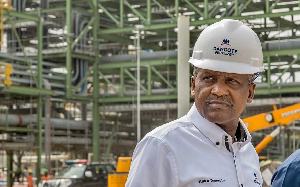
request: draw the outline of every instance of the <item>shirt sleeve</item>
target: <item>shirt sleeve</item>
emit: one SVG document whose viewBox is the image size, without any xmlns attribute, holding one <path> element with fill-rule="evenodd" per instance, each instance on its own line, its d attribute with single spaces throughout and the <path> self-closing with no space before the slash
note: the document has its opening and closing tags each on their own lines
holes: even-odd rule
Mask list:
<svg viewBox="0 0 300 187">
<path fill-rule="evenodd" d="M 299 173 L 300 173 L 299 163 L 297 164 L 293 163 L 289 165 L 288 166 L 279 168 L 274 174 L 271 181 L 271 186 L 274 187 L 299 187 L 300 183 L 300 177 Z"/>
<path fill-rule="evenodd" d="M 299 149 L 289 156 L 276 170 L 272 177 L 271 182 L 271 186 L 274 187 L 299 187 L 300 185 L 300 174 L 299 176 L 300 170 L 300 149 Z"/>
<path fill-rule="evenodd" d="M 142 140 L 136 147 L 133 156 L 129 173 L 125 187 L 174 187 L 178 186 L 178 179 L 176 170 L 177 170 L 174 162 L 174 158 L 171 153 L 170 149 L 168 147 L 165 142 L 156 138 L 152 137 L 147 137 Z"/>
</svg>

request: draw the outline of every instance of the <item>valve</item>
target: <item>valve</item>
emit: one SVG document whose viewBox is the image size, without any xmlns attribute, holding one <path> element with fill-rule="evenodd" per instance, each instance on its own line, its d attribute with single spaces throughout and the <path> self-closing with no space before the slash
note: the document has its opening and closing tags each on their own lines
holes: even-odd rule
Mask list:
<svg viewBox="0 0 300 187">
<path fill-rule="evenodd" d="M 11 64 L 0 62 L 0 84 L 4 84 L 8 86 L 9 86 L 12 84 L 12 80 L 11 82 L 10 77 L 13 71 L 13 66 Z"/>
</svg>

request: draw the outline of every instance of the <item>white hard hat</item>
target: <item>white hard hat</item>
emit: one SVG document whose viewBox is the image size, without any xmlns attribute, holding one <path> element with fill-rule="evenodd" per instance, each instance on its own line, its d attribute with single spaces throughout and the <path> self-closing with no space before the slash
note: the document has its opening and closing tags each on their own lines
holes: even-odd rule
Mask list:
<svg viewBox="0 0 300 187">
<path fill-rule="evenodd" d="M 258 37 L 254 31 L 240 21 L 228 19 L 224 19 L 211 25 L 204 29 L 198 38 L 195 44 L 192 56 L 189 61 L 192 64 L 197 67 L 210 70 L 230 73 L 245 74 L 252 74 L 264 71 L 263 62 L 263 57 L 261 44 Z"/>
</svg>

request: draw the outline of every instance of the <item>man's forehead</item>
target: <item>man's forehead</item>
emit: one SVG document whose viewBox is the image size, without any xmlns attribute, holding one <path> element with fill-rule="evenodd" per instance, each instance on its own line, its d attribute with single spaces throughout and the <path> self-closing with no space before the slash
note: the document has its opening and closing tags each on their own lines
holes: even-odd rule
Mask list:
<svg viewBox="0 0 300 187">
<path fill-rule="evenodd" d="M 219 75 L 228 76 L 232 76 L 247 77 L 248 75 L 249 74 L 244 74 L 230 73 L 218 71 L 209 70 L 207 69 L 197 68 L 199 72 L 199 73 L 204 74 L 208 74 Z"/>
</svg>

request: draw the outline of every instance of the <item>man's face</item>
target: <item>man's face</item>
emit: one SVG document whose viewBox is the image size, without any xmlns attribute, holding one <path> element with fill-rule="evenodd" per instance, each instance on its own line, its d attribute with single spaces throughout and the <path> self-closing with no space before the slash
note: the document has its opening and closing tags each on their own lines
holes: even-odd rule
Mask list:
<svg viewBox="0 0 300 187">
<path fill-rule="evenodd" d="M 195 70 L 197 72 L 191 79 L 191 94 L 195 99 L 195 104 L 201 116 L 205 118 L 211 122 L 222 125 L 236 125 L 240 116 L 244 109 L 247 103 L 251 103 L 254 95 L 255 84 L 249 84 L 249 75 L 242 74 L 226 73 L 207 70 L 201 69 L 199 68 Z"/>
</svg>

